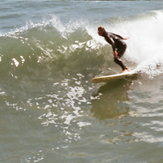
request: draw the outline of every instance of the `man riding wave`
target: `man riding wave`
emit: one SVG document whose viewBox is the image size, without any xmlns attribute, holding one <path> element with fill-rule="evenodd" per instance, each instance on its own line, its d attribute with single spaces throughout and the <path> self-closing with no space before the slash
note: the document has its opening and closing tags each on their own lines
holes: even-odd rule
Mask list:
<svg viewBox="0 0 163 163">
<path fill-rule="evenodd" d="M 118 64 L 122 69 L 122 72 L 128 71 L 128 67 L 124 65 L 124 64 L 121 60 L 120 58 L 123 56 L 126 50 L 127 46 L 125 42 L 122 40 L 127 40 L 127 38 L 123 38 L 122 36 L 109 32 L 106 31 L 105 28 L 101 27 L 98 27 L 98 34 L 103 37 L 104 37 L 107 42 L 112 46 L 114 58 L 114 62 Z"/>
</svg>

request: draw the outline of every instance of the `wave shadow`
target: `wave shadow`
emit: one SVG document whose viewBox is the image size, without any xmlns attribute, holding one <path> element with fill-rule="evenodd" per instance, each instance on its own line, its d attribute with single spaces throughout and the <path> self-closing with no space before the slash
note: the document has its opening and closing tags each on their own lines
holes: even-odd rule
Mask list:
<svg viewBox="0 0 163 163">
<path fill-rule="evenodd" d="M 119 117 L 123 115 L 127 115 L 129 109 L 127 104 L 128 98 L 128 91 L 130 88 L 130 87 L 132 80 L 131 80 L 119 79 L 121 80 L 111 81 L 104 85 L 100 87 L 91 102 L 92 106 L 91 111 L 93 115 L 94 116 L 99 119 L 101 120 L 114 118 Z"/>
</svg>

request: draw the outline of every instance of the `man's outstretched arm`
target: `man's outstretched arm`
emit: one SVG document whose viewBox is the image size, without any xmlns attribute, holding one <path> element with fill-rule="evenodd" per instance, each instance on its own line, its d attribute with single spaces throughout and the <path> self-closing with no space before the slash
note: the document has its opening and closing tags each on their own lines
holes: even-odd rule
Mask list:
<svg viewBox="0 0 163 163">
<path fill-rule="evenodd" d="M 127 37 L 125 38 L 117 34 L 113 34 L 115 33 L 112 34 L 119 38 L 123 40 L 127 40 L 128 38 Z"/>
</svg>

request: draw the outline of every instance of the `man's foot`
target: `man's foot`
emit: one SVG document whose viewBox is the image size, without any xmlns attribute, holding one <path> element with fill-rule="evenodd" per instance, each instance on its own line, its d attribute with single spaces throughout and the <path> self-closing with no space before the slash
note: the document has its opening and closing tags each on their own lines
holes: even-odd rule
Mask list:
<svg viewBox="0 0 163 163">
<path fill-rule="evenodd" d="M 130 71 L 128 67 L 126 67 L 123 71 L 122 69 L 122 73 L 129 72 Z"/>
</svg>

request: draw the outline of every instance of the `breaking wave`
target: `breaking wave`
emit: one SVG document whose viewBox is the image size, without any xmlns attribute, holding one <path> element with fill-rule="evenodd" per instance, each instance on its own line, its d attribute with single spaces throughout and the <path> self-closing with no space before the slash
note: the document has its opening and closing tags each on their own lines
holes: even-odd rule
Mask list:
<svg viewBox="0 0 163 163">
<path fill-rule="evenodd" d="M 28 22 L 25 26 L 0 36 L 0 60 L 1 78 L 7 75 L 18 78 L 25 74 L 31 74 L 35 73 L 34 76 L 45 75 L 45 78 L 49 74 L 57 76 L 57 75 L 61 76 L 64 74 L 79 73 L 89 76 L 93 72 L 92 76 L 95 75 L 111 64 L 112 66 L 112 54 L 111 49 L 104 40 L 97 35 L 97 26 L 91 25 L 87 22 L 71 22 L 64 24 L 55 16 L 48 20 L 37 23 Z M 122 20 L 113 24 L 103 24 L 108 30 L 130 38 L 127 40 L 128 48 L 125 57 L 127 60 L 127 64 L 131 65 L 139 71 L 152 75 L 156 75 L 162 72 L 163 54 L 162 56 L 163 46 L 163 34 L 162 30 L 163 20 L 163 15 L 162 11 L 154 11 L 148 14 L 127 20 Z"/>
</svg>

